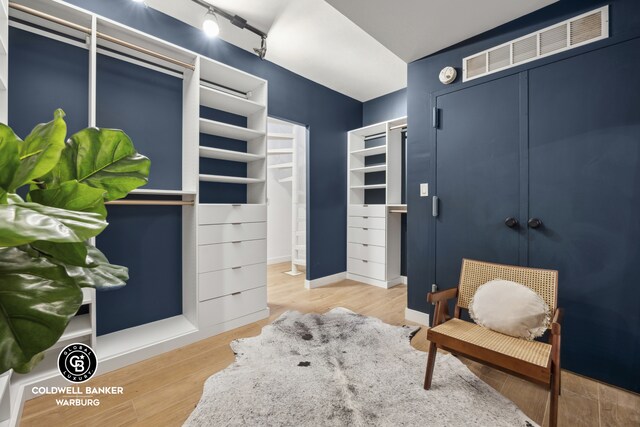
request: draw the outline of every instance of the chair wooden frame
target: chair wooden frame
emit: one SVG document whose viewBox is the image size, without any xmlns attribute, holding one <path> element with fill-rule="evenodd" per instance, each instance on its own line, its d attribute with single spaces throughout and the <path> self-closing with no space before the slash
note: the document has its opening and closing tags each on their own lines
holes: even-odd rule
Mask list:
<svg viewBox="0 0 640 427">
<path fill-rule="evenodd" d="M 427 338 L 430 342 L 424 385 L 425 390 L 430 390 L 434 367 L 438 348 L 464 357 L 548 388 L 550 393 L 549 427 L 557 427 L 558 400 L 561 390 L 560 378 L 561 374 L 560 355 L 562 310 L 557 307 L 557 271 L 496 264 L 463 259 L 459 287 L 428 294 L 427 300 L 435 305 L 434 317 L 431 328 L 427 331 Z M 479 286 L 489 280 L 498 278 L 523 283 L 543 297 L 552 310 L 553 317 L 549 327 L 550 333 L 549 338 L 551 349 L 547 366 L 542 366 L 487 348 L 440 333 L 438 327 L 451 319 L 448 308 L 448 300 L 456 299 L 454 318 L 460 319 L 462 310 L 467 310 L 471 298 Z M 522 345 L 527 346 L 529 341 L 523 340 Z"/>
</svg>

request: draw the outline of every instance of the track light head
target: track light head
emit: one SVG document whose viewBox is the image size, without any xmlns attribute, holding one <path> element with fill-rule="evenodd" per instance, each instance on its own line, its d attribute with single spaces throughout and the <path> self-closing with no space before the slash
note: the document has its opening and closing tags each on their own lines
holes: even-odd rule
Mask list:
<svg viewBox="0 0 640 427">
<path fill-rule="evenodd" d="M 213 11 L 209 10 L 205 16 L 202 26 L 203 31 L 205 35 L 211 38 L 219 36 L 220 29 L 217 17 Z"/>
<path fill-rule="evenodd" d="M 255 48 L 253 49 L 256 54 L 261 58 L 259 59 L 264 59 L 266 55 L 267 51 L 266 37 L 263 36 L 261 39 L 261 44 L 260 48 Z"/>
</svg>

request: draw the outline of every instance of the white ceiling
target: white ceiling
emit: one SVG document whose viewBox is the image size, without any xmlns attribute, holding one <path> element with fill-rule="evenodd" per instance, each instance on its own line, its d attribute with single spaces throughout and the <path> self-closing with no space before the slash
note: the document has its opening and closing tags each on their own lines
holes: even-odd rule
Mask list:
<svg viewBox="0 0 640 427">
<path fill-rule="evenodd" d="M 392 51 L 406 62 L 414 61 L 551 4 L 559 0 L 448 0 L 325 0 Z"/>
<path fill-rule="evenodd" d="M 268 34 L 268 49 L 266 59 L 302 76 L 363 102 L 406 87 L 407 81 L 407 62 L 420 58 L 550 4 L 558 0 L 448 0 L 206 0 L 219 8 L 243 17 L 252 25 Z M 200 29 L 206 11 L 189 0 L 145 0 L 147 5 Z M 253 48 L 259 46 L 260 38 L 251 32 L 237 28 L 220 17 L 220 38 L 253 53 Z"/>
<path fill-rule="evenodd" d="M 268 49 L 266 59 L 302 76 L 363 102 L 405 87 L 407 82 L 407 64 L 323 0 L 207 0 L 219 8 L 247 19 L 248 23 L 268 34 Z M 200 29 L 206 11 L 189 0 L 146 0 L 147 5 Z M 224 19 L 218 19 L 221 29 L 220 38 L 253 53 L 253 48 L 259 46 L 260 38 L 251 32 L 237 28 Z"/>
</svg>

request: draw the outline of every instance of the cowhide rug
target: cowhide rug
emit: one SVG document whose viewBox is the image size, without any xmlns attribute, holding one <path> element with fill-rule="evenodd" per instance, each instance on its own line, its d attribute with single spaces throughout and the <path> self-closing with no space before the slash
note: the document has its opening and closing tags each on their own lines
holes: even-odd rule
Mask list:
<svg viewBox="0 0 640 427">
<path fill-rule="evenodd" d="M 417 328 L 391 326 L 375 318 L 362 316 L 343 308 L 336 308 L 323 315 L 287 312 L 265 328 L 260 336 L 234 341 L 232 347 L 237 356 L 235 363 L 206 380 L 202 398 L 186 422 L 186 426 L 413 426 L 531 426 L 536 425 L 512 403 L 474 375 L 461 362 L 451 355 L 438 354 L 431 391 L 425 391 L 422 386 L 427 355 L 410 346 L 410 338 Z"/>
</svg>

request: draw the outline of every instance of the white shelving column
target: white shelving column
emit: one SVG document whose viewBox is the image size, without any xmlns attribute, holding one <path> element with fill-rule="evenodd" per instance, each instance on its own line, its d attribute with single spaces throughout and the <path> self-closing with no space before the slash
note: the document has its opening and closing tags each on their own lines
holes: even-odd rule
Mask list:
<svg viewBox="0 0 640 427">
<path fill-rule="evenodd" d="M 238 176 L 198 172 L 199 185 L 197 239 L 197 272 L 198 276 L 197 303 L 197 324 L 199 329 L 210 334 L 221 332 L 268 317 L 266 280 L 267 238 L 266 179 L 267 81 L 201 56 L 199 60 L 199 97 L 198 110 L 201 106 L 221 112 L 246 118 L 246 127 L 201 117 L 198 125 L 199 133 L 246 143 L 246 151 L 241 151 L 201 145 L 196 151 L 200 157 L 246 164 L 246 176 Z M 203 196 L 202 188 L 210 183 L 221 185 L 244 185 L 246 189 L 246 203 L 227 202 L 207 203 Z"/>
<path fill-rule="evenodd" d="M 389 205 L 398 206 L 401 201 L 402 142 L 400 122 L 406 123 L 406 118 L 400 118 L 391 121 L 379 123 L 349 132 L 348 139 L 348 187 L 347 278 L 380 287 L 389 288 L 403 282 L 400 272 L 400 244 L 401 220 L 398 214 L 390 212 Z M 367 174 L 385 172 L 384 182 L 369 182 Z M 384 197 L 368 195 L 369 190 L 384 191 Z M 384 155 L 384 161 L 370 161 L 372 156 Z M 369 198 L 375 198 L 376 203 L 370 203 Z"/>
</svg>

